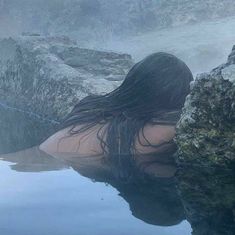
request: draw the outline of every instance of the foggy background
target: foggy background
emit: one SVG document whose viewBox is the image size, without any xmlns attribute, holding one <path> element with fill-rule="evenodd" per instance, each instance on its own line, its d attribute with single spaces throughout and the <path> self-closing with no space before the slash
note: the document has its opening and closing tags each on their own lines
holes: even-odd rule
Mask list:
<svg viewBox="0 0 235 235">
<path fill-rule="evenodd" d="M 151 53 L 159 51 L 164 51 L 172 53 L 178 56 L 186 62 L 194 73 L 208 71 L 225 61 L 235 41 L 235 0 L 118 0 L 9 0 L 0 0 L 0 37 L 6 37 L 20 35 L 25 35 L 58 36 L 65 35 L 77 41 L 79 47 L 110 51 L 130 53 L 136 62 Z"/>
</svg>

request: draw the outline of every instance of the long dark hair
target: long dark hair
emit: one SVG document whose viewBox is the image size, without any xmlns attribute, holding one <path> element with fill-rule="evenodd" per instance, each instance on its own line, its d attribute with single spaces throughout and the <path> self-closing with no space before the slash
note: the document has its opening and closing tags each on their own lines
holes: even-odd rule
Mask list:
<svg viewBox="0 0 235 235">
<path fill-rule="evenodd" d="M 118 88 L 107 94 L 103 95 L 92 95 L 83 99 L 75 106 L 70 114 L 66 117 L 61 126 L 61 128 L 71 127 L 70 132 L 71 136 L 88 130 L 100 123 L 101 127 L 96 135 L 100 141 L 101 146 L 106 160 L 114 165 L 120 174 L 129 174 L 131 168 L 133 168 L 133 158 L 128 156 L 132 156 L 135 149 L 135 142 L 136 138 L 140 139 L 140 132 L 143 136 L 143 129 L 146 123 L 153 122 L 160 124 L 176 124 L 179 115 L 173 116 L 168 115 L 181 110 L 186 96 L 189 92 L 190 88 L 190 83 L 193 79 L 192 73 L 185 63 L 173 55 L 161 52 L 157 53 L 153 53 L 134 65 L 127 74 L 123 82 Z M 80 126 L 79 130 L 76 125 Z"/>
</svg>

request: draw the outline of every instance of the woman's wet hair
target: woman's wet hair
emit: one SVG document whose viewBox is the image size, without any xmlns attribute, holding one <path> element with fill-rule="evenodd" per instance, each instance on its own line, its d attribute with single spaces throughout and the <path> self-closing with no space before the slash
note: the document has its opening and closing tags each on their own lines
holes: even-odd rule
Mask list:
<svg viewBox="0 0 235 235">
<path fill-rule="evenodd" d="M 190 92 L 190 82 L 194 79 L 190 70 L 184 62 L 173 55 L 161 52 L 158 53 L 153 53 L 134 65 L 127 74 L 123 82 L 118 88 L 107 94 L 103 95 L 91 95 L 86 97 L 79 102 L 61 124 L 61 128 L 71 127 L 69 132 L 72 135 L 84 132 L 99 124 L 100 126 L 97 136 L 100 141 L 104 156 L 106 161 L 115 167 L 118 177 L 123 178 L 130 177 L 134 162 L 135 142 L 137 137 L 139 139 L 142 134 L 149 146 L 152 146 L 144 136 L 143 129 L 146 123 L 153 122 L 157 124 L 175 125 L 179 118 L 180 112 L 184 104 L 186 95 Z M 79 125 L 81 128 L 76 127 Z"/>
</svg>

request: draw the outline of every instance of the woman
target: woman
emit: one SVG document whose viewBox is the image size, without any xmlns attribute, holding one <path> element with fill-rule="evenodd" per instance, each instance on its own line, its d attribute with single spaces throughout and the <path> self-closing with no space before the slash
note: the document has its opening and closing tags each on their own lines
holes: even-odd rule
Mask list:
<svg viewBox="0 0 235 235">
<path fill-rule="evenodd" d="M 132 178 L 136 169 L 145 169 L 152 174 L 163 171 L 162 175 L 168 176 L 169 170 L 171 175 L 174 171 L 172 155 L 176 149 L 173 139 L 175 132 L 175 125 L 179 118 L 186 96 L 189 92 L 190 88 L 190 83 L 193 79 L 192 73 L 185 63 L 176 57 L 167 53 L 159 52 L 148 56 L 133 66 L 127 75 L 123 83 L 116 90 L 104 95 L 95 95 L 89 96 L 80 101 L 62 123 L 61 130 L 50 137 L 39 146 L 40 150 L 58 158 L 77 163 L 77 165 L 82 165 L 91 166 L 93 169 L 100 168 L 110 171 L 120 178 Z M 161 166 L 165 164 L 165 168 Z"/>
</svg>

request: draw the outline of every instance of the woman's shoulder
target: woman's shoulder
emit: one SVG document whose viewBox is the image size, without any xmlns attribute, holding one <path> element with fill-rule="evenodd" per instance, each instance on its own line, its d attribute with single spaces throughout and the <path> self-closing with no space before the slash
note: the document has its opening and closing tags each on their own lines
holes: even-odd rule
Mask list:
<svg viewBox="0 0 235 235">
<path fill-rule="evenodd" d="M 94 127 L 81 133 L 76 134 L 72 135 L 68 132 L 71 130 L 71 127 L 66 128 L 59 131 L 54 134 L 42 143 L 40 144 L 39 148 L 43 151 L 51 155 L 59 155 L 61 152 L 62 154 L 69 153 L 76 154 L 80 156 L 89 156 L 101 154 L 102 151 L 97 138 L 97 133 L 100 128 L 100 126 L 96 126 Z"/>
<path fill-rule="evenodd" d="M 145 125 L 145 126 L 143 130 L 143 134 L 148 137 L 148 139 L 154 143 L 159 144 L 166 142 L 174 138 L 176 132 L 175 127 L 175 125 L 165 124 L 167 125 L 153 124 L 152 123 Z"/>
<path fill-rule="evenodd" d="M 147 124 L 139 134 L 137 139 L 136 140 L 136 151 L 140 153 L 152 153 L 150 152 L 160 153 L 166 151 L 174 145 L 173 139 L 175 135 L 175 126 L 173 125 L 165 125 Z"/>
</svg>

